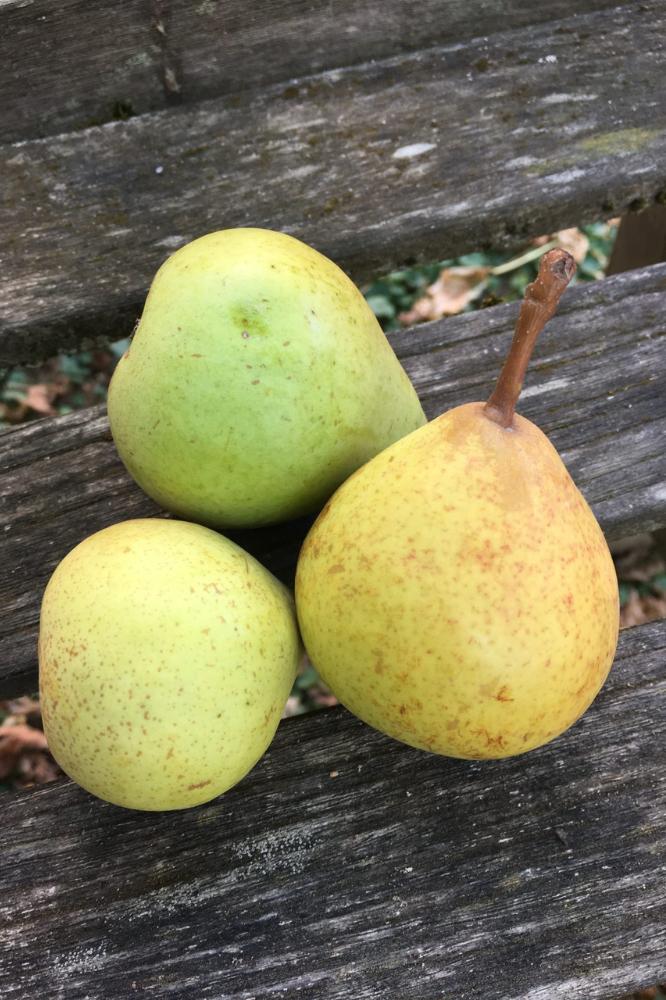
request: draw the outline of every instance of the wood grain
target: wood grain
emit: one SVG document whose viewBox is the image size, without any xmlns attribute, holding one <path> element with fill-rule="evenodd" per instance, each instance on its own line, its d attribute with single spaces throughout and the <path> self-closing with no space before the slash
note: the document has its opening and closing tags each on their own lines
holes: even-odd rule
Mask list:
<svg viewBox="0 0 666 1000">
<path fill-rule="evenodd" d="M 666 462 L 663 445 L 666 433 L 666 355 L 663 348 L 666 329 L 666 264 L 570 289 L 537 344 L 518 409 L 550 435 L 610 539 L 666 525 Z M 0 434 L 0 543 L 2 547 L 0 582 L 0 696 L 29 691 L 36 683 L 36 634 L 41 593 L 55 564 L 86 535 L 118 520 L 159 513 L 157 508 L 127 476 L 115 452 L 101 407 L 59 418 L 40 421 Z M 458 403 L 487 398 L 508 346 L 518 307 L 510 304 L 406 330 L 391 339 L 414 383 L 430 417 Z M 232 533 L 232 537 L 290 583 L 297 553 L 309 522 L 303 521 L 268 529 Z"/>
<path fill-rule="evenodd" d="M 572 5 L 450 0 L 417 4 L 267 0 L 253 5 L 154 1 L 111 5 L 70 0 L 10 0 L 0 7 L 0 77 L 7 139 L 45 138 L 0 149 L 0 182 L 4 197 L 0 356 L 13 361 L 126 334 L 134 323 L 151 274 L 167 253 L 191 236 L 222 225 L 263 224 L 293 232 L 332 255 L 359 277 L 412 258 L 510 244 L 524 235 L 642 205 L 663 194 L 665 174 L 663 7 L 655 1 L 599 13 L 611 4 L 587 2 L 563 22 Z M 239 1000 L 278 996 L 333 1000 L 466 1000 L 490 993 L 503 1000 L 602 999 L 663 979 L 666 948 L 662 895 L 666 873 L 665 698 L 666 625 L 659 623 L 624 632 L 610 681 L 589 713 L 566 736 L 525 758 L 481 764 L 434 758 L 391 742 L 337 709 L 282 725 L 270 752 L 241 786 L 216 802 L 184 814 L 134 814 L 97 802 L 68 782 L 6 800 L 0 819 L 4 885 L 0 900 L 2 996 L 103 1000 L 142 995 Z M 656 267 L 572 292 L 541 341 L 520 409 L 550 433 L 610 537 L 666 524 L 664 354 L 666 267 Z M 51 568 L 79 538 L 117 519 L 160 512 L 128 479 L 115 455 L 103 412 L 98 408 L 1 435 L 0 692 L 10 694 L 35 684 L 34 648 L 39 597 Z M 504 307 L 402 333 L 393 341 L 430 414 L 488 392 L 517 309 Z M 288 580 L 305 522 L 237 537 Z M 394 157 L 415 142 L 432 146 L 417 156 Z M 98 127 L 129 108 L 142 116 Z M 48 137 L 59 130 L 84 128 L 82 134 Z"/>
<path fill-rule="evenodd" d="M 606 272 L 612 274 L 635 268 L 647 267 L 655 263 L 666 261 L 666 204 L 654 204 L 641 213 L 624 215 L 620 223 Z"/>
<path fill-rule="evenodd" d="M 527 46 L 523 30 L 511 29 L 480 39 L 389 57 L 280 84 L 152 113 L 66 135 L 0 147 L 2 282 L 0 289 L 0 358 L 10 362 L 39 358 L 83 343 L 121 337 L 131 330 L 155 269 L 176 247 L 209 230 L 240 225 L 260 225 L 292 232 L 336 259 L 359 279 L 415 258 L 441 259 L 464 251 L 511 245 L 543 232 L 644 205 L 666 189 L 666 10 L 660 0 L 647 0 L 532 27 Z"/>
<path fill-rule="evenodd" d="M 570 0 L 551 0 L 547 5 L 515 0 L 508 4 L 490 0 L 448 0 L 444 9 L 440 0 L 383 0 L 335 0 L 254 0 L 250 5 L 243 0 L 127 0 L 112 5 L 100 0 L 4 0 L 0 8 L 0 90 L 3 100 L 0 140 L 13 141 L 90 127 L 128 113 L 141 114 L 181 101 L 189 102 L 262 86 L 300 76 L 440 44 L 454 44 L 475 37 L 482 57 L 482 36 L 566 17 L 571 11 Z M 613 7 L 611 0 L 588 0 L 575 6 L 580 13 Z"/>
<path fill-rule="evenodd" d="M 151 814 L 125 811 L 99 802 L 68 782 L 5 800 L 0 818 L 4 889 L 0 897 L 0 952 L 4 1000 L 41 996 L 71 1000 L 109 1000 L 137 996 L 246 1000 L 269 997 L 300 997 L 304 1000 L 474 1000 L 485 995 L 504 1000 L 602 1000 L 663 979 L 666 935 L 662 892 L 666 875 L 666 622 L 624 631 L 608 683 L 591 709 L 574 728 L 549 746 L 521 757 L 495 762 L 458 762 L 413 751 L 376 733 L 339 708 L 282 724 L 268 754 L 237 788 L 211 804 L 183 813 Z"/>
</svg>

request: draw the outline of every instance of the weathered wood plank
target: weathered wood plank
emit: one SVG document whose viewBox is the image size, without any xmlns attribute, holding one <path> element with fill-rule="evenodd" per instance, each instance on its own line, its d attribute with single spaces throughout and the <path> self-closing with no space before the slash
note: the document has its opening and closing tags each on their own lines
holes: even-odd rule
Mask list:
<svg viewBox="0 0 666 1000">
<path fill-rule="evenodd" d="M 212 804 L 176 815 L 132 813 L 98 802 L 68 782 L 6 800 L 0 816 L 4 889 L 0 898 L 0 956 L 5 1000 L 42 996 L 72 1000 L 109 1000 L 136 995 L 233 1000 L 284 996 L 315 1000 L 435 1000 L 489 996 L 503 1000 L 604 1000 L 663 978 L 666 943 L 663 900 L 666 859 L 666 622 L 624 631 L 609 682 L 589 712 L 566 736 L 524 757 L 495 762 L 458 762 L 413 751 L 371 731 L 339 708 L 282 724 L 268 755 L 242 784 Z"/>
<path fill-rule="evenodd" d="M 666 525 L 666 462 L 663 445 L 666 434 L 666 355 L 663 348 L 666 329 L 666 264 L 569 290 L 537 347 L 519 409 L 549 433 L 610 538 Z M 37 422 L 0 435 L 0 535 L 2 550 L 0 581 L 0 696 L 28 690 L 35 684 L 35 650 L 39 603 L 45 582 L 58 560 L 86 535 L 118 520 L 158 513 L 154 504 L 130 481 L 117 458 L 101 407 L 60 418 Z M 415 384 L 429 417 L 465 401 L 487 398 L 508 345 L 517 305 L 493 308 L 402 332 L 393 338 L 395 348 Z M 232 535 L 289 583 L 307 521 L 285 526 Z"/>
<path fill-rule="evenodd" d="M 484 247 L 506 245 L 566 223 L 578 223 L 650 201 L 666 190 L 666 12 L 660 0 L 648 0 L 531 28 L 529 47 L 522 31 L 510 30 L 479 40 L 403 55 L 276 86 L 139 117 L 74 134 L 0 148 L 0 184 L 5 204 L 0 232 L 3 255 L 0 295 L 0 357 L 8 361 L 41 357 L 91 338 L 118 338 L 131 328 L 154 270 L 172 249 L 206 230 L 253 223 L 293 232 L 339 261 L 358 278 L 418 256 L 435 258 Z"/>
<path fill-rule="evenodd" d="M 607 269 L 608 274 L 618 273 L 629 269 L 649 266 L 666 260 L 666 204 L 656 204 L 638 214 L 629 214 L 622 217 Z"/>
<path fill-rule="evenodd" d="M 161 78 L 161 53 L 157 34 L 152 32 L 149 4 L 146 0 L 132 0 L 118 5 L 85 0 L 10 0 L 0 7 L 0 86 L 3 97 L 3 109 L 0 138 L 6 142 L 82 128 L 108 121 L 129 110 L 129 102 L 136 112 L 165 106 L 165 95 Z"/>
<path fill-rule="evenodd" d="M 206 0 L 194 4 L 185 0 L 127 0 L 117 5 L 93 0 L 5 0 L 0 7 L 0 91 L 4 97 L 0 139 L 12 141 L 83 128 L 129 113 L 142 114 L 179 101 L 188 102 L 265 85 L 294 77 L 438 44 L 454 44 L 473 37 L 478 39 L 479 59 L 483 58 L 483 36 L 567 16 L 571 11 L 570 0 L 551 0 L 547 5 L 515 0 L 507 4 L 492 0 L 448 0 L 444 12 L 440 0 L 422 0 L 418 3 L 397 0 L 337 0 L 265 0 Z M 587 0 L 576 5 L 579 13 L 613 7 L 611 0 Z"/>
</svg>

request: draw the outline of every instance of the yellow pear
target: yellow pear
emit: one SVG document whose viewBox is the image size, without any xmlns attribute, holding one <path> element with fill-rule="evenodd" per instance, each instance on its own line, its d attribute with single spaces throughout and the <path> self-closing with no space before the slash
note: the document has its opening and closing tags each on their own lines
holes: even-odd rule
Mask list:
<svg viewBox="0 0 666 1000">
<path fill-rule="evenodd" d="M 72 778 L 91 793 L 117 805 L 146 810 L 179 809 L 208 801 L 236 784 L 262 756 L 274 734 L 296 673 L 300 644 L 291 595 L 264 567 L 233 543 L 205 527 L 178 521 L 146 519 L 121 522 L 86 538 L 63 559 L 49 581 L 42 603 L 39 644 L 41 702 L 46 736 L 55 759 Z"/>
<path fill-rule="evenodd" d="M 346 481 L 329 501 L 307 537 L 299 559 L 296 588 L 297 611 L 306 648 L 319 673 L 344 705 L 372 726 L 415 747 L 459 758 L 495 758 L 518 754 L 544 744 L 571 726 L 591 704 L 610 670 L 618 637 L 618 590 L 612 560 L 600 528 L 553 446 L 535 425 L 513 413 L 533 344 L 576 268 L 570 255 L 555 249 L 544 256 L 537 280 L 528 288 L 509 356 L 490 401 L 458 406 L 386 449 Z"/>
</svg>

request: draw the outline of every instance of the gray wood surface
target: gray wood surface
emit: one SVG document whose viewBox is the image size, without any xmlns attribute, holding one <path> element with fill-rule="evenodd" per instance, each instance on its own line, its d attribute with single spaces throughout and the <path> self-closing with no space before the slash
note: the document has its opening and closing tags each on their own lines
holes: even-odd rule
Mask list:
<svg viewBox="0 0 666 1000">
<path fill-rule="evenodd" d="M 371 61 L 348 68 L 145 115 L 79 132 L 0 147 L 2 281 L 0 285 L 0 360 L 34 359 L 94 339 L 119 338 L 132 329 L 154 270 L 172 250 L 193 237 L 217 228 L 253 224 L 291 231 L 339 261 L 359 279 L 416 257 L 436 259 L 466 251 L 524 242 L 526 237 L 643 205 L 666 192 L 666 10 L 661 0 L 648 0 L 521 29 L 510 29 L 482 38 Z"/>
<path fill-rule="evenodd" d="M 197 0 L 128 0 L 110 4 L 101 0 L 4 0 L 0 7 L 0 89 L 3 99 L 0 141 L 18 140 L 89 127 L 128 113 L 139 114 L 184 102 L 236 92 L 311 73 L 438 44 L 455 44 L 470 38 L 478 38 L 479 58 L 483 58 L 483 36 L 561 18 L 571 13 L 571 0 L 552 0 L 547 4 L 535 4 L 529 0 L 418 0 L 334 0 Z M 585 0 L 575 5 L 579 13 L 613 7 L 612 0 Z"/>
<path fill-rule="evenodd" d="M 666 412 L 664 335 L 666 331 L 666 264 L 567 290 L 557 314 L 540 337 L 518 409 L 549 434 L 610 538 L 666 525 Z M 115 452 L 104 413 L 99 407 L 60 418 L 38 421 L 0 435 L 0 607 L 0 697 L 32 689 L 36 682 L 36 634 L 41 593 L 54 566 L 81 538 L 117 520 L 158 513 L 156 507 L 127 476 Z M 496 307 L 404 331 L 391 338 L 398 354 L 414 382 L 430 418 L 461 402 L 487 398 L 509 343 L 518 305 Z M 232 533 L 234 538 L 289 583 L 308 521 L 268 529 Z"/>
<path fill-rule="evenodd" d="M 260 224 L 292 231 L 341 261 L 358 279 L 410 259 L 512 244 L 527 235 L 662 200 L 666 189 L 664 7 L 656 0 L 612 9 L 602 1 L 573 5 L 451 0 L 446 4 L 263 0 L 259 3 L 169 0 L 109 5 L 71 0 L 10 0 L 0 6 L 0 71 L 5 139 L 31 139 L 0 149 L 2 280 L 0 291 L 0 357 L 12 361 L 46 356 L 58 348 L 124 336 L 134 324 L 151 275 L 168 252 L 199 233 L 227 225 Z M 105 1000 L 138 995 L 231 1000 L 286 996 L 332 1000 L 471 1000 L 488 995 L 506 1000 L 600 1000 L 664 978 L 666 626 L 663 622 L 624 632 L 610 681 L 589 713 L 566 736 L 527 757 L 481 764 L 440 759 L 392 743 L 338 709 L 283 724 L 267 756 L 241 786 L 216 802 L 184 814 L 133 814 L 97 802 L 68 782 L 5 800 L 1 814 L 0 985 L 2 996 Z M 666 525 L 664 350 L 665 265 L 571 292 L 541 341 L 520 409 L 549 432 L 610 537 Z M 101 408 L 9 431 L 0 438 L 0 695 L 34 687 L 36 622 L 42 588 L 56 561 L 86 534 L 121 518 L 160 512 L 127 478 L 114 452 Z M 451 405 L 488 394 L 517 308 L 503 307 L 398 334 L 393 341 L 431 416 Z M 288 580 L 306 522 L 235 536 Z M 394 154 L 416 143 L 431 147 L 409 157 Z M 110 123 L 130 110 L 142 116 Z"/>
<path fill-rule="evenodd" d="M 604 1000 L 663 979 L 666 950 L 663 891 L 666 874 L 666 621 L 623 632 L 610 680 L 591 709 L 574 728 L 546 748 L 498 763 L 453 761 L 414 751 L 373 732 L 339 708 L 283 723 L 269 752 L 247 779 L 217 802 L 183 813 L 135 814 L 98 802 L 68 782 L 4 800 L 0 817 L 4 888 L 0 897 L 0 962 L 3 1000 L 119 1000 L 136 996 L 231 1000 L 285 997 L 315 1000 Z"/>
</svg>

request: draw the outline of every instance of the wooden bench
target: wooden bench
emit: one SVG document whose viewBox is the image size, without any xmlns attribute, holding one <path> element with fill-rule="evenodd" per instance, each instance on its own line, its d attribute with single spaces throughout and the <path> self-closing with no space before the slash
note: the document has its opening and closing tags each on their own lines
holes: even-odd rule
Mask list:
<svg viewBox="0 0 666 1000">
<path fill-rule="evenodd" d="M 359 280 L 408 261 L 518 243 L 529 235 L 666 201 L 666 11 L 656 0 L 626 4 L 553 0 L 547 5 L 464 0 L 419 3 L 304 0 L 93 3 L 80 0 L 9 0 L 0 9 L 4 142 L 0 149 L 0 187 L 3 193 L 0 359 L 14 363 L 130 332 L 153 271 L 172 249 L 201 232 L 246 223 L 286 229 L 332 255 Z M 266 757 L 240 786 L 208 806 L 176 814 L 135 814 L 101 803 L 68 782 L 4 798 L 1 811 L 0 978 L 3 998 L 282 997 L 385 1000 L 607 998 L 665 978 L 666 959 L 663 889 L 666 872 L 666 623 L 625 630 L 608 684 L 589 712 L 566 736 L 523 758 L 477 764 L 432 757 L 387 740 L 337 708 L 283 723 Z M 519 409 L 549 433 L 610 538 L 666 526 L 664 442 L 666 433 L 666 263 L 571 289 L 538 345 Z M 37 613 L 44 584 L 57 561 L 85 535 L 119 519 L 160 513 L 128 478 L 115 454 L 102 407 L 15 428 L 0 436 L 0 696 L 35 689 Z M 391 340 L 430 414 L 488 393 L 518 308 L 506 305 L 396 333 Z M 288 581 L 307 522 L 233 536 Z"/>
</svg>

